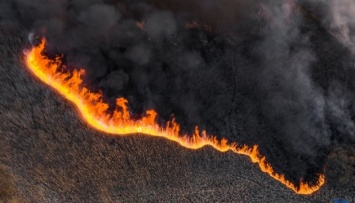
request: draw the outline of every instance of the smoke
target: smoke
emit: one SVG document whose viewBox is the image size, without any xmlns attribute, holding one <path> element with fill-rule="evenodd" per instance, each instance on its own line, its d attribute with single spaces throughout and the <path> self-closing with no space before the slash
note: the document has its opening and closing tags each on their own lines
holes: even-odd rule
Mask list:
<svg viewBox="0 0 355 203">
<path fill-rule="evenodd" d="M 355 143 L 354 104 L 355 99 L 351 94 L 355 87 L 352 81 L 354 74 L 355 4 L 352 0 L 326 1 L 283 1 L 275 0 L 267 2 L 261 1 L 196 0 L 188 2 L 170 0 L 166 1 L 152 0 L 139 1 L 69 0 L 64 1 L 48 0 L 9 0 L 0 2 L 0 18 L 2 22 L 9 21 L 20 24 L 24 31 L 43 35 L 47 38 L 49 55 L 63 53 L 68 67 L 85 67 L 87 74 L 85 81 L 93 90 L 102 90 L 108 102 L 114 102 L 115 98 L 122 96 L 129 99 L 131 112 L 137 117 L 150 107 L 158 110 L 162 124 L 173 114 L 181 125 L 184 132 L 190 132 L 197 125 L 211 133 L 239 143 L 259 144 L 261 152 L 266 155 L 276 169 L 295 181 L 302 177 L 310 180 L 323 169 L 325 156 L 331 149 L 333 144 L 339 142 Z M 212 28 L 208 31 L 185 27 L 187 22 L 200 22 Z"/>
<path fill-rule="evenodd" d="M 342 0 L 338 1 L 330 1 L 330 4 L 331 12 L 329 15 L 329 21 L 330 21 L 329 25 L 332 32 L 344 45 L 349 47 L 352 51 L 354 54 L 355 48 L 355 2 L 350 0 Z"/>
<path fill-rule="evenodd" d="M 264 35 L 264 39 L 258 47 L 258 52 L 262 61 L 262 69 L 259 76 L 261 82 L 260 87 L 265 95 L 263 95 L 265 102 L 264 109 L 265 115 L 270 124 L 286 143 L 290 143 L 291 151 L 295 151 L 299 154 L 313 155 L 316 149 L 314 144 L 326 145 L 330 142 L 324 115 L 325 104 L 324 97 L 314 84 L 310 77 L 311 64 L 315 61 L 310 45 L 308 34 L 302 34 L 298 28 L 296 19 L 289 23 L 286 19 L 281 19 L 276 27 Z M 304 144 L 305 140 L 309 141 L 313 144 Z"/>
</svg>

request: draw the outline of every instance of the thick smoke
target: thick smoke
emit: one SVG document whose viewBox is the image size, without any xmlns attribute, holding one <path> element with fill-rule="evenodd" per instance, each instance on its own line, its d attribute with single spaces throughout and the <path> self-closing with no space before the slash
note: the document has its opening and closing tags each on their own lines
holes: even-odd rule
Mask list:
<svg viewBox="0 0 355 203">
<path fill-rule="evenodd" d="M 355 87 L 353 80 L 355 75 L 353 58 L 355 49 L 355 4 L 352 0 L 326 1 L 258 1 L 196 0 L 187 2 L 174 0 L 137 0 L 133 1 L 73 0 L 60 1 L 54 0 L 10 0 L 0 2 L 0 17 L 2 22 L 12 21 L 20 24 L 27 33 L 33 32 L 48 39 L 48 53 L 52 55 L 63 53 L 68 67 L 85 67 L 87 74 L 85 81 L 94 90 L 103 89 L 107 102 L 113 102 L 116 97 L 123 96 L 129 99 L 131 112 L 138 117 L 149 107 L 158 110 L 162 124 L 173 114 L 186 132 L 190 132 L 197 125 L 211 133 L 241 143 L 258 144 L 262 153 L 266 155 L 275 169 L 295 181 L 304 176 L 308 181 L 324 169 L 324 159 L 334 143 L 355 143 L 354 105 L 355 97 L 351 94 Z M 205 26 L 186 26 L 191 21 L 190 25 L 206 25 L 211 29 L 201 29 Z"/>
<path fill-rule="evenodd" d="M 354 54 L 355 48 L 355 39 L 354 35 L 355 31 L 355 2 L 351 0 L 342 0 L 338 1 L 331 1 L 330 5 L 331 9 L 331 11 L 329 15 L 329 22 L 330 20 L 329 26 L 331 31 L 344 45 L 349 47 L 352 51 Z"/>
</svg>

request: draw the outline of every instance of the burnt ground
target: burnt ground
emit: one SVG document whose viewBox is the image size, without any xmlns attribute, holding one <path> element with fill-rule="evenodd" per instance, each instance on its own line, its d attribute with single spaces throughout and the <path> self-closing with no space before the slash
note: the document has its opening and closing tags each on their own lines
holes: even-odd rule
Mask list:
<svg viewBox="0 0 355 203">
<path fill-rule="evenodd" d="M 0 162 L 1 166 L 0 173 L 0 200 L 4 202 L 298 202 L 331 202 L 333 198 L 346 198 L 351 202 L 355 202 L 354 169 L 355 161 L 354 154 L 348 146 L 339 146 L 329 153 L 326 164 L 326 183 L 319 192 L 309 196 L 297 195 L 261 171 L 245 157 L 228 152 L 220 153 L 208 147 L 196 151 L 185 149 L 174 143 L 165 140 L 138 135 L 122 137 L 113 137 L 93 130 L 78 116 L 74 106 L 58 95 L 54 91 L 31 76 L 24 65 L 22 52 L 26 44 L 26 33 L 18 33 L 19 28 L 4 24 L 1 26 L 0 55 L 0 84 Z M 279 165 L 283 165 L 281 159 Z"/>
</svg>

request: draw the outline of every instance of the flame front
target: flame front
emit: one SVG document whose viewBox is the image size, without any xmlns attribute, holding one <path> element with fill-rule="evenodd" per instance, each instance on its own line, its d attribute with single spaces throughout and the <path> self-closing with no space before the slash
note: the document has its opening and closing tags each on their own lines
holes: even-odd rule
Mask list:
<svg viewBox="0 0 355 203">
<path fill-rule="evenodd" d="M 319 189 L 325 183 L 325 176 L 322 174 L 318 175 L 317 183 L 313 185 L 300 181 L 299 187 L 288 180 L 281 174 L 276 173 L 270 164 L 266 162 L 266 157 L 261 155 L 258 150 L 258 145 L 252 147 L 246 146 L 240 146 L 236 143 L 230 143 L 225 139 L 220 140 L 211 135 L 207 135 L 205 131 L 199 132 L 197 126 L 193 135 L 181 135 L 179 124 L 173 120 L 166 123 L 166 127 L 161 127 L 156 121 L 157 113 L 153 110 L 147 110 L 145 115 L 139 119 L 132 119 L 127 106 L 127 100 L 119 97 L 116 101 L 116 109 L 111 113 L 108 112 L 109 105 L 103 101 L 103 97 L 102 93 L 93 93 L 83 85 L 82 77 L 86 72 L 82 69 L 70 71 L 63 65 L 60 57 L 53 59 L 48 58 L 43 52 L 45 48 L 46 42 L 44 38 L 39 45 L 32 48 L 26 55 L 26 63 L 31 72 L 40 80 L 50 86 L 67 99 L 74 103 L 80 113 L 86 122 L 95 129 L 117 136 L 122 135 L 131 135 L 139 133 L 149 136 L 162 137 L 178 143 L 185 148 L 194 149 L 198 149 L 208 145 L 221 152 L 231 151 L 235 153 L 248 156 L 252 162 L 257 164 L 261 170 L 298 194 L 311 194 Z"/>
</svg>

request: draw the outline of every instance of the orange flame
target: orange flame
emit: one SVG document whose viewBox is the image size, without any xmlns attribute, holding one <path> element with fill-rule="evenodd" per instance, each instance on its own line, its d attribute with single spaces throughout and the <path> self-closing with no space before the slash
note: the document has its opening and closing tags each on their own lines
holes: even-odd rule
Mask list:
<svg viewBox="0 0 355 203">
<path fill-rule="evenodd" d="M 182 146 L 191 149 L 198 149 L 208 145 L 221 152 L 231 151 L 235 153 L 248 156 L 252 162 L 257 164 L 261 170 L 298 194 L 311 194 L 319 189 L 325 183 L 325 177 L 322 173 L 318 177 L 317 184 L 311 185 L 301 180 L 298 188 L 295 184 L 284 178 L 283 174 L 276 173 L 270 164 L 266 162 L 266 157 L 261 155 L 258 150 L 258 145 L 251 147 L 245 146 L 240 146 L 236 143 L 230 143 L 225 139 L 220 140 L 211 135 L 207 135 L 205 131 L 200 132 L 197 126 L 193 135 L 181 135 L 179 124 L 173 120 L 166 123 L 166 127 L 161 127 L 155 120 L 157 113 L 153 110 L 147 110 L 145 115 L 141 119 L 135 120 L 131 118 L 127 105 L 127 100 L 119 97 L 116 101 L 116 108 L 112 113 L 108 113 L 109 105 L 103 101 L 103 97 L 102 93 L 93 93 L 83 85 L 82 77 L 86 72 L 82 69 L 70 71 L 63 65 L 60 56 L 55 59 L 50 59 L 43 53 L 46 43 L 44 38 L 39 45 L 32 48 L 26 55 L 26 63 L 31 72 L 40 80 L 50 86 L 63 96 L 74 104 L 86 122 L 95 129 L 108 133 L 116 135 L 130 135 L 140 133 L 149 136 L 162 137 L 172 141 L 176 142 Z"/>
</svg>

